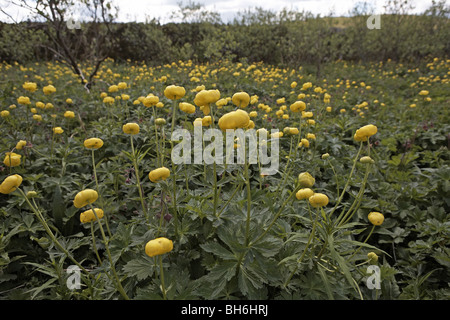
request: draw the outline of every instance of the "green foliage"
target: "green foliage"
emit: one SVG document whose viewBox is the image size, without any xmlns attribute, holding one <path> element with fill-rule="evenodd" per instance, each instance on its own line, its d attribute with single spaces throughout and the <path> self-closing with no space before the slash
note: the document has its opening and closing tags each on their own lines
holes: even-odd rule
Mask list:
<svg viewBox="0 0 450 320">
<path fill-rule="evenodd" d="M 24 178 L 19 190 L 0 196 L 0 299 L 120 299 L 125 297 L 120 288 L 133 299 L 449 299 L 449 251 L 448 247 L 450 192 L 448 82 L 449 62 L 442 59 L 423 60 L 420 64 L 335 62 L 321 62 L 320 77 L 313 73 L 318 64 L 287 68 L 261 63 L 223 61 L 198 64 L 186 60 L 154 67 L 132 61 L 120 63 L 109 59 L 100 67 L 98 83 L 89 93 L 75 83 L 74 74 L 61 63 L 2 64 L 0 84 L 2 110 L 10 110 L 10 116 L 1 118 L 0 152 L 3 158 L 22 138 L 30 143 L 20 151 L 22 164 L 13 168 L 2 166 L 1 179 L 14 172 Z M 280 166 L 277 174 L 263 177 L 258 164 L 238 165 L 171 164 L 170 138 L 173 102 L 164 96 L 163 91 L 170 83 L 184 86 L 187 94 L 180 101 L 193 102 L 198 85 L 219 89 L 224 99 L 241 90 L 259 96 L 245 111 L 257 111 L 254 128 L 283 129 L 288 126 L 301 129 L 300 135 L 280 137 Z M 105 217 L 98 222 L 82 224 L 79 218 L 82 210 L 73 206 L 74 195 L 86 188 L 98 189 L 100 197 L 93 205 L 104 208 Z M 296 200 L 298 174 L 307 170 L 315 178 L 314 191 L 328 195 L 329 204 L 321 209 L 312 208 L 306 200 Z M 145 243 L 161 235 L 173 240 L 173 251 L 151 258 L 145 254 Z M 67 289 L 68 267 L 74 264 L 74 259 L 82 266 L 80 290 Z M 159 166 L 160 155 L 172 174 L 167 180 L 156 183 L 149 181 L 147 173 Z M 288 108 L 301 94 L 316 123 L 312 124 Z M 369 123 L 377 126 L 379 132 L 362 145 L 354 140 L 355 130 Z M 192 121 L 205 115 L 196 107 L 196 113 L 183 115 L 178 109 L 175 127 L 193 129 Z M 373 263 L 381 269 L 380 289 L 368 289 L 369 267 Z M 135 102 L 150 93 L 156 94 L 165 106 L 153 109 Z M 134 149 L 130 147 L 130 136 L 123 133 L 122 125 L 128 122 L 139 123 L 140 133 L 132 137 Z M 385 220 L 381 226 L 372 227 L 366 215 L 373 211 L 383 212 Z M 82 145 L 90 137 L 102 138 L 104 145 L 93 153 Z M 53 108 L 36 109 L 43 119 L 36 122 L 31 115 L 37 101 L 52 102 Z M 215 120 L 236 107 L 230 102 L 224 107 L 211 106 Z M 198 37 L 194 51 L 202 48 L 218 59 L 202 37 Z M 58 90 L 52 96 L 44 95 L 41 88 L 51 81 Z M 25 81 L 36 81 L 37 92 L 27 92 L 22 86 Z M 110 85 L 125 81 L 128 88 L 109 93 Z M 19 105 L 16 98 L 26 95 L 33 101 L 31 106 Z M 310 148 L 298 147 L 298 140 L 309 134 Z M 223 27 L 217 34 L 244 42 Z M 112 106 L 103 102 L 102 93 L 115 98 Z M 375 163 L 363 164 L 358 159 L 369 154 Z M 160 117 L 166 119 L 167 125 L 157 127 L 154 120 Z M 180 25 L 169 25 L 174 35 L 184 29 Z M 64 134 L 52 135 L 54 126 L 62 126 Z M 430 101 L 417 94 L 423 89 L 428 89 Z M 76 118 L 63 118 L 66 110 L 75 111 Z M 22 192 L 36 191 L 37 195 L 25 199 Z M 229 43 L 228 56 L 240 47 Z M 379 257 L 376 263 L 367 257 L 371 251 Z M 302 89 L 302 84 L 311 81 L 314 88 Z M 325 92 L 331 95 L 330 103 L 323 101 Z M 285 109 L 287 120 L 275 112 Z M 286 108 L 276 102 L 284 97 Z M 266 41 L 274 46 L 279 37 Z M 93 67 L 86 61 L 81 69 Z M 199 25 L 199 34 L 208 32 Z M 265 104 L 273 110 L 262 109 Z"/>
</svg>

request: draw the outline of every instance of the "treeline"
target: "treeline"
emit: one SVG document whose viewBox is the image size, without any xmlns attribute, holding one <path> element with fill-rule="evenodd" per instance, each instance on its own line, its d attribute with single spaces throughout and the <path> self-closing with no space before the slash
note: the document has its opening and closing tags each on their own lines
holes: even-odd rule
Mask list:
<svg viewBox="0 0 450 320">
<path fill-rule="evenodd" d="M 381 15 L 376 22 L 379 28 L 369 29 L 367 24 L 368 14 L 357 13 L 351 17 L 319 17 L 304 13 L 279 16 L 260 9 L 255 12 L 246 12 L 229 24 L 206 21 L 162 24 L 155 20 L 145 23 L 113 23 L 107 26 L 112 29 L 109 36 L 109 56 L 117 61 L 129 59 L 155 65 L 190 59 L 197 62 L 203 62 L 226 59 L 256 62 L 262 61 L 270 64 L 294 66 L 304 64 L 316 65 L 319 69 L 324 62 L 337 60 L 376 61 L 391 59 L 398 61 L 416 62 L 425 57 L 448 57 L 450 52 L 450 28 L 448 10 L 441 5 L 432 7 L 420 15 L 399 14 L 393 13 Z M 31 22 L 22 22 L 18 24 L 0 23 L 0 61 L 13 62 L 39 61 L 56 59 L 49 36 L 44 32 L 45 23 Z M 105 26 L 96 24 L 82 23 L 82 37 L 76 36 L 81 30 L 73 29 L 65 33 L 74 40 L 93 44 L 96 40 L 96 30 Z M 89 47 L 80 45 L 74 55 L 81 60 L 88 57 L 90 53 L 82 49 Z M 88 50 L 93 50 L 91 44 Z"/>
</svg>

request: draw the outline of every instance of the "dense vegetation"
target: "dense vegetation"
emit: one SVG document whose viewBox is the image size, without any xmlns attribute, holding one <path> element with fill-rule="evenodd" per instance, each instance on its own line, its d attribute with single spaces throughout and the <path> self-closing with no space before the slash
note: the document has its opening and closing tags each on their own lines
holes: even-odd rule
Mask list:
<svg viewBox="0 0 450 320">
<path fill-rule="evenodd" d="M 367 12 L 356 12 L 352 18 L 323 18 L 283 10 L 278 16 L 260 9 L 239 15 L 233 23 L 224 24 L 211 12 L 182 23 L 85 23 L 81 29 L 68 30 L 63 20 L 0 25 L 0 157 L 0 299 L 286 299 L 387 299 L 450 299 L 450 264 L 450 196 L 450 80 L 448 10 L 441 1 L 421 15 L 407 15 L 402 1 L 391 1 L 395 5 L 381 17 L 381 29 L 367 29 Z M 182 142 L 171 139 L 173 130 L 184 129 L 191 134 L 199 128 L 204 134 L 209 129 L 238 128 L 248 133 L 269 134 L 258 146 L 279 145 L 279 165 L 276 174 L 265 174 L 261 157 L 254 163 L 174 163 L 172 152 Z M 245 139 L 234 139 L 233 148 L 251 153 Z M 74 266 L 80 269 L 80 287 L 70 287 L 74 280 Z M 372 286 L 377 274 L 380 287 Z"/>
<path fill-rule="evenodd" d="M 313 65 L 319 68 L 323 63 L 336 60 L 357 61 L 384 61 L 391 59 L 416 63 L 427 57 L 444 57 L 450 54 L 450 44 L 449 9 L 442 3 L 437 3 L 421 15 L 409 15 L 407 10 L 393 6 L 380 16 L 380 29 L 368 29 L 367 24 L 369 14 L 355 8 L 354 16 L 345 18 L 319 17 L 306 12 L 294 12 L 285 10 L 278 14 L 260 9 L 247 11 L 240 14 L 231 23 L 223 23 L 214 19 L 208 19 L 213 13 L 190 22 L 161 24 L 155 20 L 144 23 L 111 23 L 109 27 L 111 31 L 107 44 L 96 38 L 103 26 L 98 24 L 86 23 L 81 25 L 81 29 L 63 30 L 69 40 L 77 43 L 75 54 L 82 60 L 90 55 L 93 43 L 108 47 L 108 56 L 116 60 L 144 61 L 153 66 L 169 63 L 180 60 L 184 61 L 191 60 L 201 63 L 226 59 L 234 61 L 260 62 L 295 67 L 307 64 Z M 54 46 L 46 29 L 46 23 L 23 22 L 19 24 L 0 23 L 0 61 L 12 62 L 43 61 L 55 59 Z"/>
</svg>

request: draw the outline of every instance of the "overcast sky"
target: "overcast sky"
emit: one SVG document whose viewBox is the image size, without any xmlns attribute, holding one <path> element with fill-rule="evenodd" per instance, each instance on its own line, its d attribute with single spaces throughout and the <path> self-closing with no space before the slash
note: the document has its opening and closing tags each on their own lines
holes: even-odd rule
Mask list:
<svg viewBox="0 0 450 320">
<path fill-rule="evenodd" d="M 376 13 L 384 13 L 383 7 L 388 0 L 369 0 L 365 1 L 361 0 L 249 0 L 245 1 L 233 0 L 194 0 L 191 2 L 201 3 L 205 9 L 215 12 L 220 14 L 223 22 L 231 21 L 237 12 L 242 12 L 247 9 L 252 8 L 259 7 L 276 12 L 283 8 L 301 11 L 307 11 L 314 14 L 339 16 L 348 15 L 351 9 L 359 2 L 368 2 Z M 170 22 L 169 18 L 171 14 L 179 8 L 178 4 L 181 0 L 113 0 L 115 4 L 119 7 L 119 13 L 118 20 L 122 22 L 132 21 L 143 22 L 147 19 L 157 18 L 162 23 Z M 7 12 L 18 21 L 22 20 L 25 14 L 24 11 L 9 3 L 9 0 L 0 0 L 0 7 Z M 421 13 L 431 5 L 432 0 L 412 0 L 411 2 L 415 8 L 411 13 Z M 5 16 L 0 13 L 0 20 L 5 21 Z M 188 3 L 190 0 L 183 0 L 183 3 Z"/>
</svg>

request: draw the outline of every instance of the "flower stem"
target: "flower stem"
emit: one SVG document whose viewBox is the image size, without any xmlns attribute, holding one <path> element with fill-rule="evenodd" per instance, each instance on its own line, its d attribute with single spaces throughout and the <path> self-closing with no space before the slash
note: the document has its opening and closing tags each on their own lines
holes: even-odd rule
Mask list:
<svg viewBox="0 0 450 320">
<path fill-rule="evenodd" d="M 155 135 L 156 148 L 157 156 L 157 167 L 163 166 L 162 165 L 160 158 L 160 152 L 159 147 L 158 134 L 157 125 L 155 121 L 156 121 L 156 115 L 155 106 L 152 106 L 153 112 L 154 121 Z"/>
<path fill-rule="evenodd" d="M 272 221 L 264 232 L 252 242 L 248 245 L 250 246 L 256 243 L 264 237 L 269 231 L 275 223 L 283 211 L 285 207 L 292 198 L 301 187 L 302 186 L 297 186 L 291 194 L 284 202 L 277 213 L 274 217 Z"/>
<path fill-rule="evenodd" d="M 368 241 L 373 232 L 375 228 L 375 225 L 373 225 L 371 231 L 370 231 L 368 236 L 366 238 L 363 243 L 364 244 Z M 347 260 L 351 260 L 357 253 L 362 247 L 362 243 L 358 248 Z"/>
<path fill-rule="evenodd" d="M 160 255 L 159 258 L 160 274 L 161 288 L 163 295 L 163 299 L 166 300 L 167 300 L 165 285 L 164 278 L 164 271 L 162 261 L 162 255 Z"/>
<path fill-rule="evenodd" d="M 111 270 L 115 278 L 117 283 L 117 287 L 116 287 L 119 292 L 124 298 L 124 299 L 129 300 L 129 298 L 123 288 L 121 284 L 121 282 L 116 272 L 109 248 L 107 239 L 106 238 L 102 225 L 92 205 L 93 204 L 89 204 L 90 207 L 93 212 L 96 219 L 99 225 L 101 234 L 103 239 L 108 258 L 111 265 Z"/>
<path fill-rule="evenodd" d="M 361 142 L 359 150 L 354 160 L 352 168 L 346 183 L 339 198 L 334 207 L 330 213 L 330 217 L 333 214 L 342 200 L 348 186 L 350 182 L 350 180 L 354 172 L 356 165 L 356 163 L 358 159 L 362 149 L 363 143 Z"/>
<path fill-rule="evenodd" d="M 313 238 L 314 238 L 315 232 L 316 227 L 319 215 L 319 208 L 316 213 L 316 215 L 315 219 L 313 223 L 313 227 L 311 232 L 307 243 L 303 252 L 301 256 L 297 261 L 297 264 L 295 268 L 287 280 L 284 285 L 285 288 L 287 285 L 290 281 L 297 270 L 299 265 L 300 265 L 308 250 L 310 244 Z M 308 207 L 310 210 L 309 206 Z"/>
<path fill-rule="evenodd" d="M 101 209 L 104 209 L 104 206 L 103 199 L 100 192 L 99 187 L 97 174 L 96 169 L 95 158 L 94 154 L 94 150 L 93 148 L 91 152 L 92 156 L 92 161 L 94 177 L 96 185 L 96 189 L 99 196 L 100 197 Z M 104 220 L 105 218 L 105 223 L 109 237 L 111 237 L 111 234 L 109 226 L 107 217 L 105 215 Z"/>
<path fill-rule="evenodd" d="M 77 261 L 75 259 L 59 242 L 56 238 L 52 231 L 50 229 L 44 218 L 38 209 L 33 206 L 23 191 L 19 188 L 19 191 L 38 219 L 44 227 L 47 233 L 50 237 L 55 245 L 74 263 L 89 276 L 89 277 L 94 278 L 92 274 L 91 274 Z"/>
<path fill-rule="evenodd" d="M 102 261 L 98 253 L 98 252 L 95 239 L 94 230 L 94 225 L 92 221 L 91 222 L 91 232 L 93 248 L 96 256 L 100 264 L 102 264 Z"/>
<path fill-rule="evenodd" d="M 147 220 L 148 220 L 148 216 L 142 192 L 142 188 L 141 187 L 139 170 L 135 152 L 133 140 L 133 136 L 131 135 L 130 134 L 130 139 L 131 145 L 134 169 L 135 169 L 136 181 L 139 194 L 140 198 L 141 206 L 142 206 L 143 212 Z"/>
</svg>

